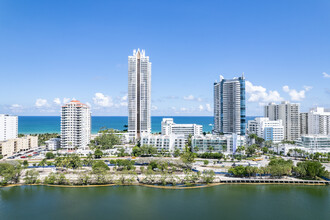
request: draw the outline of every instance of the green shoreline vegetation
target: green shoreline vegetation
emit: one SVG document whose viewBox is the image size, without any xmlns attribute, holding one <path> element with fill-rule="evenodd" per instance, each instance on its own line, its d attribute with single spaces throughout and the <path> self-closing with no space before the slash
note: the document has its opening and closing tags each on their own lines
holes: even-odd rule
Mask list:
<svg viewBox="0 0 330 220">
<path fill-rule="evenodd" d="M 95 152 L 85 157 L 81 157 L 76 154 L 61 155 L 51 152 L 47 152 L 44 159 L 38 162 L 35 161 L 31 163 L 27 160 L 0 162 L 0 186 L 4 186 L 12 184 L 31 184 L 64 185 L 74 186 L 115 184 L 116 185 L 138 184 L 168 186 L 174 186 L 181 185 L 188 187 L 203 184 L 213 184 L 218 176 L 217 176 L 212 169 L 206 169 L 202 172 L 194 172 L 192 166 L 198 157 L 203 163 L 204 167 L 208 166 L 210 161 L 205 159 L 212 159 L 214 164 L 223 160 L 225 163 L 230 157 L 226 156 L 221 153 L 214 153 L 211 146 L 209 152 L 205 152 L 201 154 L 193 153 L 199 149 L 192 149 L 190 137 L 185 149 L 182 153 L 177 148 L 173 154 L 175 158 L 167 159 L 163 157 L 171 157 L 172 154 L 163 150 L 159 152 L 155 147 L 138 144 L 132 148 L 132 153 L 128 154 L 124 148 L 119 148 L 117 155 L 119 157 L 131 156 L 134 158 L 122 159 L 107 159 L 102 150 L 113 149 L 115 145 L 121 145 L 121 140 L 117 130 L 103 128 L 100 132 L 100 135 L 90 142 L 90 148 Z M 244 178 L 259 178 L 266 177 L 270 179 L 280 179 L 284 176 L 298 178 L 304 180 L 322 180 L 323 177 L 329 178 L 329 173 L 321 163 L 321 162 L 330 158 L 319 157 L 299 162 L 295 166 L 292 160 L 285 160 L 275 155 L 269 155 L 268 148 L 269 142 L 263 144 L 264 140 L 251 135 L 257 142 L 249 147 L 240 146 L 237 150 L 238 154 L 246 150 L 247 156 L 239 154 L 230 156 L 232 162 L 244 159 L 253 159 L 260 155 L 259 151 L 267 155 L 271 158 L 269 163 L 266 167 L 241 166 L 229 167 L 227 176 L 233 178 L 237 177 Z M 58 134 L 44 134 L 39 136 L 39 142 L 44 143 L 48 138 L 58 137 Z M 45 166 L 55 166 L 51 170 L 45 171 Z M 39 169 L 30 169 L 28 165 L 38 166 Z M 304 152 L 299 152 L 302 157 Z M 110 163 L 110 168 L 105 162 Z M 140 157 L 138 160 L 133 157 Z"/>
<path fill-rule="evenodd" d="M 201 173 L 192 171 L 191 164 L 196 159 L 191 152 L 187 151 L 181 155 L 181 160 L 175 161 L 159 159 L 141 160 L 114 159 L 109 161 L 112 165 L 111 168 L 102 160 L 92 157 L 88 157 L 82 160 L 78 155 L 70 155 L 57 157 L 51 162 L 47 162 L 47 159 L 43 159 L 38 165 L 41 167 L 51 164 L 56 166 L 56 172 L 51 172 L 43 178 L 40 178 L 40 172 L 36 169 L 28 169 L 25 162 L 12 161 L 4 163 L 0 163 L 0 185 L 4 186 L 12 184 L 20 184 L 23 180 L 25 184 L 67 185 L 102 185 L 107 184 L 124 185 L 136 183 L 150 185 L 173 186 L 181 185 L 188 186 L 192 186 L 200 184 L 210 184 L 214 182 L 216 176 L 213 170 L 207 170 Z M 304 179 L 310 179 L 319 180 L 323 177 L 329 177 L 329 171 L 328 173 L 319 161 L 309 161 L 299 162 L 295 167 L 290 159 L 286 161 L 280 158 L 270 160 L 269 166 L 260 168 L 239 166 L 230 168 L 229 171 L 233 177 L 256 177 L 258 174 L 267 175 L 271 178 L 281 178 L 284 176 L 298 177 Z M 135 163 L 143 165 L 136 166 Z"/>
</svg>

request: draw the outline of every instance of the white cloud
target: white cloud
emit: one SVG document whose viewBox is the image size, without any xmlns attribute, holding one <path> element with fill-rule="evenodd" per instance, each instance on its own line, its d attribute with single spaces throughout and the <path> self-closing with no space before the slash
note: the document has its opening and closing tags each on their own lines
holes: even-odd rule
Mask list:
<svg viewBox="0 0 330 220">
<path fill-rule="evenodd" d="M 309 91 L 314 87 L 311 86 L 304 86 L 305 91 Z"/>
<path fill-rule="evenodd" d="M 284 86 L 283 87 L 283 91 L 289 94 L 290 97 L 292 101 L 302 101 L 305 97 L 306 92 L 312 89 L 312 87 L 308 86 L 304 86 L 304 89 L 299 91 L 298 91 L 294 89 L 290 89 L 290 87 L 286 85 Z"/>
<path fill-rule="evenodd" d="M 199 105 L 199 111 L 203 111 L 204 110 L 204 106 L 203 105 Z"/>
<path fill-rule="evenodd" d="M 37 108 L 48 107 L 49 105 L 47 100 L 45 99 L 38 98 L 35 103 L 35 105 Z"/>
<path fill-rule="evenodd" d="M 23 106 L 18 104 L 13 104 L 8 108 L 13 112 L 21 112 L 23 110 Z"/>
<path fill-rule="evenodd" d="M 264 105 L 265 103 L 272 102 L 278 102 L 283 100 L 278 91 L 267 91 L 267 89 L 261 86 L 257 86 L 253 85 L 250 81 L 246 81 L 246 91 L 249 96 L 248 101 L 251 102 L 259 102 L 259 105 Z"/>
<path fill-rule="evenodd" d="M 121 101 L 127 101 L 128 95 L 127 94 L 121 98 Z"/>
<path fill-rule="evenodd" d="M 211 106 L 210 104 L 206 104 L 206 109 L 209 113 L 210 112 L 212 111 Z"/>
<path fill-rule="evenodd" d="M 180 111 L 183 112 L 187 111 L 187 108 L 182 107 L 181 106 Z"/>
<path fill-rule="evenodd" d="M 68 101 L 69 103 L 71 99 L 69 98 L 63 98 L 63 100 L 62 102 L 60 98 L 54 98 L 53 102 L 57 105 L 61 106 L 63 103 L 63 105 L 68 103 Z"/>
<path fill-rule="evenodd" d="M 184 96 L 183 99 L 189 101 L 196 101 L 201 102 L 204 100 L 202 98 L 196 97 L 192 95 L 187 95 L 189 96 Z"/>
<path fill-rule="evenodd" d="M 184 96 L 184 100 L 194 100 L 196 98 L 192 95 L 188 95 L 190 96 Z"/>
<path fill-rule="evenodd" d="M 95 93 L 94 97 L 93 98 L 94 103 L 96 106 L 105 107 L 109 107 L 113 106 L 112 98 L 109 96 L 105 95 L 102 93 Z"/>
<path fill-rule="evenodd" d="M 52 101 L 57 105 L 61 105 L 61 101 L 60 98 L 56 98 Z"/>
<path fill-rule="evenodd" d="M 126 102 L 122 102 L 121 101 L 120 106 L 128 106 L 128 103 Z"/>
<path fill-rule="evenodd" d="M 330 74 L 328 74 L 325 72 L 322 73 L 324 78 L 330 78 Z"/>
<path fill-rule="evenodd" d="M 87 103 L 85 104 L 91 108 L 91 104 L 89 102 L 85 102 Z"/>
<path fill-rule="evenodd" d="M 69 103 L 71 99 L 69 98 L 63 98 L 63 104 L 65 104 Z"/>
<path fill-rule="evenodd" d="M 152 112 L 153 111 L 158 110 L 158 107 L 154 105 L 151 107 Z"/>
</svg>

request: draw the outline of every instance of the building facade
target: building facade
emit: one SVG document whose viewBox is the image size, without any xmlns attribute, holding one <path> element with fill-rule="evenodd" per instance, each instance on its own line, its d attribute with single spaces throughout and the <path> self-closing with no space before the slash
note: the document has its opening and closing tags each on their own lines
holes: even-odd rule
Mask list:
<svg viewBox="0 0 330 220">
<path fill-rule="evenodd" d="M 60 142 L 61 144 L 60 138 L 52 138 L 47 141 L 45 141 L 46 147 L 46 149 L 51 151 L 55 151 L 59 149 L 61 145 Z"/>
<path fill-rule="evenodd" d="M 162 122 L 161 123 L 161 134 L 164 135 L 173 135 L 171 134 L 178 135 L 184 135 L 185 137 L 197 135 L 202 135 L 203 131 L 203 127 L 202 125 L 192 124 L 178 124 L 174 123 L 173 118 L 163 118 Z"/>
<path fill-rule="evenodd" d="M 160 135 L 146 134 L 142 134 L 140 141 L 141 146 L 144 145 L 153 146 L 151 147 L 156 147 L 159 153 L 162 149 L 166 151 L 166 152 L 170 152 L 173 153 L 177 148 L 181 151 L 185 150 L 185 147 L 188 141 L 186 137 L 183 135 L 173 135 L 175 134 L 169 135 Z"/>
<path fill-rule="evenodd" d="M 302 147 L 308 148 L 319 149 L 328 148 L 326 149 L 330 150 L 330 135 L 302 135 L 301 138 L 298 139 L 297 144 L 298 145 Z"/>
<path fill-rule="evenodd" d="M 220 82 L 214 82 L 214 127 L 213 132 L 216 134 L 230 134 L 235 133 L 239 135 L 245 135 L 246 125 L 246 118 L 245 83 L 245 79 L 243 74 L 242 77 L 231 79 L 225 79 L 220 75 Z"/>
<path fill-rule="evenodd" d="M 270 119 L 271 120 L 282 120 L 282 121 L 284 128 L 284 139 L 287 140 L 292 141 L 298 139 L 300 136 L 300 104 L 296 103 L 292 103 L 285 101 L 280 104 L 270 103 L 264 107 L 264 116 Z"/>
<path fill-rule="evenodd" d="M 308 113 L 308 133 L 306 134 L 313 134 L 318 135 L 316 134 L 325 135 L 330 135 L 330 110 L 322 108 L 323 107 L 312 108 Z"/>
<path fill-rule="evenodd" d="M 72 100 L 71 102 L 63 106 L 62 105 L 61 118 L 61 148 L 69 150 L 73 150 L 79 148 L 85 148 L 90 143 L 91 133 L 91 114 L 89 106 L 80 102 L 76 100 Z"/>
<path fill-rule="evenodd" d="M 17 138 L 18 136 L 18 116 L 13 116 L 2 114 L 0 114 L 0 141 L 5 141 L 11 139 Z"/>
<path fill-rule="evenodd" d="M 24 137 L 11 139 L 4 141 L 0 142 L 0 155 L 1 155 L 5 158 L 10 157 L 17 153 L 24 152 L 38 147 L 38 136 L 26 136 Z"/>
<path fill-rule="evenodd" d="M 273 143 L 277 143 L 281 142 L 284 138 L 284 127 L 282 124 L 282 120 L 271 121 L 269 118 L 263 117 L 259 117 L 252 120 L 248 121 L 248 126 L 247 130 L 248 134 L 255 134 L 259 137 L 264 139 L 266 141 L 272 141 Z"/>
<path fill-rule="evenodd" d="M 305 135 L 309 134 L 308 127 L 308 113 L 300 113 L 300 133 L 301 135 Z"/>
<path fill-rule="evenodd" d="M 133 56 L 128 56 L 128 130 L 131 140 L 139 140 L 142 134 L 149 134 L 151 131 L 151 62 L 149 62 L 149 57 L 145 55 L 145 51 L 133 50 Z"/>
<path fill-rule="evenodd" d="M 245 136 L 241 136 L 236 134 L 226 135 L 214 135 L 206 134 L 208 135 L 194 136 L 192 137 L 191 142 L 192 148 L 194 152 L 199 153 L 212 152 L 216 152 L 228 154 L 232 154 L 236 152 L 237 147 L 246 145 L 246 140 Z"/>
</svg>

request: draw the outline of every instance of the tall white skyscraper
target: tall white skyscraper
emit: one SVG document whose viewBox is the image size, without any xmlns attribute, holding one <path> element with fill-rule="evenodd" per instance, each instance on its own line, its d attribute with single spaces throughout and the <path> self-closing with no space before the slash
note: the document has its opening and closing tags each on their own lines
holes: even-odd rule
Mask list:
<svg viewBox="0 0 330 220">
<path fill-rule="evenodd" d="M 91 131 L 91 114 L 89 106 L 80 102 L 76 100 L 72 100 L 71 102 L 62 106 L 61 119 L 61 147 L 69 150 L 73 150 L 76 148 L 84 148 L 90 143 Z"/>
<path fill-rule="evenodd" d="M 220 82 L 214 82 L 214 127 L 213 132 L 219 134 L 219 133 L 230 134 L 234 133 L 238 135 L 245 135 L 246 125 L 246 117 L 245 94 L 245 79 L 243 74 L 242 77 L 231 79 L 225 79 L 220 75 Z"/>
<path fill-rule="evenodd" d="M 284 136 L 285 140 L 290 140 L 294 141 L 300 137 L 300 104 L 296 103 L 292 103 L 285 101 L 284 101 L 280 104 L 270 103 L 266 106 L 264 108 L 264 116 L 269 118 L 271 120 L 282 120 L 282 121 L 284 128 Z"/>
<path fill-rule="evenodd" d="M 139 49 L 133 51 L 133 56 L 128 56 L 128 129 L 129 135 L 131 140 L 139 140 L 142 134 L 147 134 L 151 132 L 151 62 L 149 62 L 149 57 L 145 55 L 145 50 L 140 51 Z"/>
<path fill-rule="evenodd" d="M 18 118 L 17 116 L 13 116 L 2 114 L 0 114 L 0 141 L 5 141 L 11 139 L 17 138 L 18 134 Z"/>
</svg>

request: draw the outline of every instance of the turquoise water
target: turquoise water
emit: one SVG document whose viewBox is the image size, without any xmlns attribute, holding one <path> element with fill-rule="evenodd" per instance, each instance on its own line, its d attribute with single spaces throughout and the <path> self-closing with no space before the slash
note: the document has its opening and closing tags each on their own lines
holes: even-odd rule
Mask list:
<svg viewBox="0 0 330 220">
<path fill-rule="evenodd" d="M 46 219 L 50 220 L 57 219 L 109 219 L 162 220 L 169 219 L 174 220 L 178 219 L 201 220 L 213 219 L 276 220 L 313 220 L 329 219 L 330 211 L 330 187 L 324 186 L 261 185 L 221 185 L 213 187 L 181 190 L 161 189 L 136 186 L 101 187 L 81 188 L 68 188 L 41 186 L 29 186 L 5 188 L 0 188 L 0 219 L 26 219 L 41 220 Z"/>
<path fill-rule="evenodd" d="M 18 124 L 19 128 L 19 133 L 24 134 L 51 133 L 60 133 L 60 116 L 19 116 L 19 120 Z M 174 118 L 174 123 L 192 123 L 199 124 L 203 125 L 203 130 L 207 132 L 212 130 L 213 119 L 213 117 L 209 116 L 199 117 L 195 116 L 195 117 L 165 116 L 153 116 L 151 122 L 152 120 L 152 132 L 161 132 L 161 124 L 162 118 L 166 117 L 170 117 Z M 92 116 L 92 133 L 96 133 L 103 127 L 111 128 L 121 130 L 125 129 L 123 125 L 127 125 L 128 121 L 127 116 Z M 252 119 L 255 117 L 247 117 L 247 121 Z"/>
</svg>

